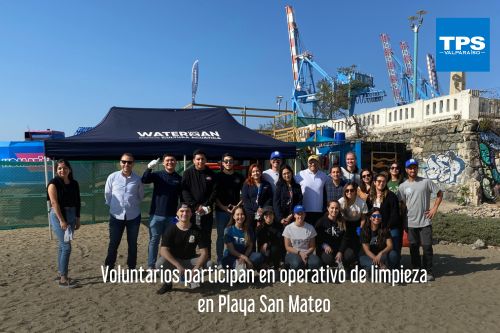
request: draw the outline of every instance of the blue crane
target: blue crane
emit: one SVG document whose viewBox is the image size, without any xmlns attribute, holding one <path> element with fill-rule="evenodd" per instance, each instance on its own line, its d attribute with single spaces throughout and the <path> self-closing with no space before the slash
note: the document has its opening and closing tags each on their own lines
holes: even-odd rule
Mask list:
<svg viewBox="0 0 500 333">
<path fill-rule="evenodd" d="M 344 73 L 337 73 L 334 78 L 328 74 L 318 63 L 314 61 L 312 53 L 306 51 L 300 53 L 299 42 L 299 33 L 295 19 L 292 6 L 286 6 L 286 10 L 292 63 L 292 69 L 294 80 L 294 86 L 292 94 L 292 107 L 294 111 L 299 111 L 304 115 L 301 105 L 311 103 L 314 110 L 318 102 L 317 89 L 313 74 L 316 72 L 331 85 L 333 92 L 340 85 L 350 84 L 351 82 L 356 81 L 364 83 L 365 88 L 349 89 L 349 116 L 353 116 L 356 103 L 365 103 L 381 101 L 386 94 L 383 90 L 374 89 L 374 81 L 372 76 L 358 72 Z"/>
</svg>

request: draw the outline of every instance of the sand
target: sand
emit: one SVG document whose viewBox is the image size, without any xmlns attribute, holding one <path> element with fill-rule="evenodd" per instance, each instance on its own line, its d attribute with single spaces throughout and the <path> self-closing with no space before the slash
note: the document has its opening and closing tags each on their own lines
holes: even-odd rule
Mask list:
<svg viewBox="0 0 500 333">
<path fill-rule="evenodd" d="M 434 245 L 436 281 L 425 284 L 410 284 L 395 286 L 369 283 L 365 284 L 297 284 L 290 287 L 281 283 L 233 286 L 208 284 L 192 291 L 176 284 L 173 291 L 164 295 L 155 294 L 160 284 L 106 284 L 102 283 L 101 266 L 105 257 L 108 239 L 108 224 L 84 225 L 76 234 L 70 261 L 70 276 L 79 280 L 81 287 L 69 290 L 60 288 L 53 280 L 56 273 L 56 239 L 48 240 L 48 228 L 40 228 L 0 231 L 1 266 L 0 281 L 0 332 L 91 331 L 151 331 L 178 332 L 228 330 L 240 332 L 305 332 L 309 331 L 326 332 L 332 331 L 375 332 L 394 330 L 409 332 L 423 331 L 438 332 L 497 331 L 500 326 L 500 249 L 472 250 L 469 246 Z M 270 298 L 282 298 L 287 300 L 289 294 L 331 299 L 331 310 L 327 313 L 289 313 L 287 308 L 284 313 L 259 313 L 259 296 L 264 295 Z M 200 297 L 218 300 L 218 296 L 228 294 L 235 299 L 253 298 L 256 302 L 256 312 L 244 316 L 239 313 L 217 312 L 199 314 L 197 306 Z M 138 264 L 146 266 L 148 232 L 145 226 L 140 227 Z M 124 237 L 119 252 L 118 264 L 125 266 L 127 245 Z M 409 265 L 408 251 L 404 249 L 403 264 Z"/>
</svg>

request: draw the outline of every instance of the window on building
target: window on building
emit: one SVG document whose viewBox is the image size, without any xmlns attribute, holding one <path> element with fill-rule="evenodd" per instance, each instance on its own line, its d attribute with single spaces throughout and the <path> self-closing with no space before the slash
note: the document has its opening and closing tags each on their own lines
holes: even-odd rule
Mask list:
<svg viewBox="0 0 500 333">
<path fill-rule="evenodd" d="M 436 114 L 436 102 L 433 102 L 433 114 Z"/>
<path fill-rule="evenodd" d="M 377 118 L 377 124 L 379 124 L 380 118 L 378 114 L 376 120 Z M 500 112 L 500 107 L 499 110 Z"/>
<path fill-rule="evenodd" d="M 443 111 L 443 101 L 442 99 L 439 103 L 439 113 L 442 113 Z"/>
<path fill-rule="evenodd" d="M 448 98 L 446 101 L 446 111 L 449 112 L 450 110 L 450 104 L 449 106 L 450 102 Z"/>
<path fill-rule="evenodd" d="M 456 99 L 454 99 L 454 111 L 456 111 L 458 106 L 458 100 Z"/>
<path fill-rule="evenodd" d="M 392 113 L 389 113 L 389 117 L 388 121 L 391 122 L 392 121 L 391 117 L 392 119 Z"/>
<path fill-rule="evenodd" d="M 430 113 L 430 106 L 428 103 L 426 106 L 426 115 L 429 115 Z"/>
<path fill-rule="evenodd" d="M 411 118 L 414 118 L 414 108 L 411 108 Z"/>
<path fill-rule="evenodd" d="M 405 108 L 405 119 L 408 119 L 408 108 Z"/>
</svg>

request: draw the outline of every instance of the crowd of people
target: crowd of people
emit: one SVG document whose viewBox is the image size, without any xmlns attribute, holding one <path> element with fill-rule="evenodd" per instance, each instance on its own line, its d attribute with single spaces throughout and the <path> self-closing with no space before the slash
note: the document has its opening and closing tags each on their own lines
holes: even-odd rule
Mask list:
<svg viewBox="0 0 500 333">
<path fill-rule="evenodd" d="M 208 167 L 206 153 L 197 149 L 193 154 L 193 165 L 180 176 L 176 171 L 177 158 L 169 153 L 149 163 L 142 177 L 133 172 L 134 156 L 125 152 L 120 159 L 120 170 L 109 175 L 105 185 L 105 202 L 109 207 L 109 243 L 104 265 L 112 269 L 115 265 L 119 246 L 125 229 L 127 233 L 128 251 L 127 264 L 129 269 L 135 269 L 137 262 L 137 243 L 141 218 L 140 204 L 144 197 L 144 184 L 154 184 L 149 217 L 148 268 L 177 269 L 182 273 L 185 269 L 198 269 L 207 265 L 212 257 L 212 231 L 215 216 L 216 234 L 215 259 L 219 267 L 235 269 L 317 269 L 323 266 L 351 269 L 356 265 L 368 270 L 373 266 L 381 268 L 400 268 L 403 231 L 408 233 L 412 268 L 425 269 L 428 280 L 433 280 L 432 220 L 442 200 L 443 194 L 434 182 L 418 176 L 418 163 L 414 158 L 405 162 L 406 178 L 397 163 L 390 164 L 389 171 L 376 174 L 366 168 L 359 170 L 355 153 L 349 151 L 345 156 L 345 166 L 333 165 L 327 174 L 320 169 L 318 155 L 310 155 L 307 160 L 307 168 L 295 174 L 289 165 L 284 164 L 280 152 L 276 151 L 270 155 L 270 169 L 263 171 L 259 164 L 250 164 L 245 178 L 235 170 L 235 158 L 229 154 L 222 155 L 220 172 L 214 172 Z M 80 227 L 80 197 L 78 183 L 74 180 L 70 163 L 64 159 L 56 162 L 56 177 L 50 181 L 47 191 L 51 205 L 50 218 L 52 227 L 59 241 L 57 282 L 62 287 L 72 288 L 78 285 L 67 276 L 73 231 Z M 164 284 L 158 292 L 162 294 L 172 289 L 172 284 Z M 153 171 L 161 161 L 164 168 L 160 171 Z M 431 194 L 437 195 L 431 209 Z M 420 246 L 424 253 L 420 257 Z"/>
</svg>

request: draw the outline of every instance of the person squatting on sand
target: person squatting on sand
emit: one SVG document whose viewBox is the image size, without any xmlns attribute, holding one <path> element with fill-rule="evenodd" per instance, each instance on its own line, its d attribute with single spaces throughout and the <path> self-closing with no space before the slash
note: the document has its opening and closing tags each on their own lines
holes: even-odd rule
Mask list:
<svg viewBox="0 0 500 333">
<path fill-rule="evenodd" d="M 149 225 L 148 268 L 154 268 L 157 258 L 160 239 L 167 226 L 174 221 L 177 206 L 182 189 L 181 184 L 182 177 L 175 171 L 177 161 L 173 155 L 167 153 L 163 155 L 163 163 L 164 170 L 155 172 L 151 171 L 156 167 L 160 159 L 154 160 L 149 163 L 142 177 L 143 184 L 154 184 L 149 215 L 150 213 Z"/>
<path fill-rule="evenodd" d="M 335 199 L 327 203 L 327 213 L 317 221 L 315 228 L 317 232 L 316 253 L 321 259 L 324 265 L 332 267 L 337 266 L 340 262 L 345 267 L 350 267 L 355 261 L 357 256 L 352 248 L 349 247 L 350 242 L 349 235 L 346 231 L 346 223 L 341 215 L 340 204 Z"/>
<path fill-rule="evenodd" d="M 124 153 L 121 157 L 120 162 L 121 170 L 113 173 L 108 176 L 105 186 L 105 202 L 109 207 L 110 211 L 109 232 L 109 243 L 107 256 L 105 260 L 105 265 L 112 269 L 116 262 L 118 250 L 124 230 L 127 229 L 128 254 L 127 264 L 129 269 L 135 269 L 137 261 L 137 241 L 139 232 L 141 217 L 141 209 L 140 205 L 144 195 L 144 188 L 140 177 L 132 171 L 134 163 L 134 158 L 132 154 L 128 153 Z"/>
<path fill-rule="evenodd" d="M 73 238 L 73 231 L 80 229 L 80 215 L 81 203 L 79 186 L 78 182 L 74 180 L 71 165 L 67 160 L 61 159 L 56 162 L 55 172 L 56 176 L 48 183 L 47 192 L 47 198 L 50 202 L 51 207 L 49 217 L 52 228 L 58 239 L 58 250 L 57 254 L 58 270 L 58 275 L 56 279 L 59 283 L 60 287 L 72 288 L 77 286 L 75 282 L 68 278 L 68 272 L 69 260 L 71 252 L 71 241 Z"/>
<path fill-rule="evenodd" d="M 397 268 L 399 254 L 393 250 L 393 244 L 389 229 L 382 226 L 382 215 L 380 209 L 375 207 L 370 213 L 368 222 L 364 226 L 361 231 L 362 254 L 360 256 L 359 260 L 361 267 L 371 272 L 371 265 L 376 266 L 379 268 L 388 268 L 392 269 Z"/>
<path fill-rule="evenodd" d="M 313 226 L 305 222 L 306 213 L 304 207 L 300 205 L 294 206 L 294 222 L 286 226 L 283 232 L 284 243 L 287 253 L 285 257 L 285 263 L 289 268 L 294 270 L 307 268 L 310 269 L 317 269 L 321 267 L 321 261 L 319 257 L 314 254 L 315 248 L 315 238 L 317 234 Z"/>
<path fill-rule="evenodd" d="M 156 269 L 172 270 L 177 269 L 182 277 L 187 269 L 196 270 L 203 268 L 209 259 L 208 246 L 209 241 L 197 225 L 191 222 L 192 212 L 190 206 L 186 203 L 180 203 L 177 212 L 178 223 L 174 224 L 170 224 L 167 228 L 166 232 L 163 234 L 161 242 L 160 255 L 156 263 Z M 164 283 L 157 293 L 162 294 L 172 290 L 172 282 Z M 195 249 L 198 247 L 200 253 L 198 256 Z"/>
<path fill-rule="evenodd" d="M 280 266 L 280 262 L 284 260 L 285 253 L 282 232 L 283 234 L 283 225 L 276 220 L 272 207 L 268 206 L 263 208 L 263 222 L 261 222 L 257 228 L 257 244 L 260 252 L 264 257 L 265 264 L 277 270 Z"/>
<path fill-rule="evenodd" d="M 264 259 L 263 255 L 258 252 L 252 252 L 253 247 L 253 243 L 251 235 L 251 231 L 249 231 L 247 219 L 246 218 L 244 209 L 241 207 L 236 207 L 226 228 L 224 234 L 224 242 L 226 246 L 222 260 L 222 266 L 232 268 L 247 268 L 251 269 L 260 267 Z"/>
</svg>

